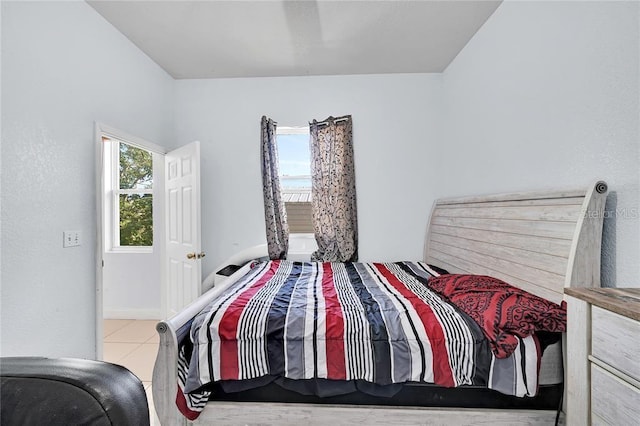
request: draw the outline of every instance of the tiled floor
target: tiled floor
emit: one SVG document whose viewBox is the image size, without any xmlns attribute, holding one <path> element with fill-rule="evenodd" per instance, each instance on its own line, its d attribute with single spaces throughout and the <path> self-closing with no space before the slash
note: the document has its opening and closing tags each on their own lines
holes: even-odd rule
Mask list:
<svg viewBox="0 0 640 426">
<path fill-rule="evenodd" d="M 150 409 L 151 425 L 156 426 L 160 425 L 153 406 L 151 387 L 152 373 L 158 347 L 159 339 L 155 327 L 157 321 L 153 320 L 104 320 L 104 360 L 113 363 L 124 366 L 136 375 L 142 381 L 146 391 Z"/>
</svg>

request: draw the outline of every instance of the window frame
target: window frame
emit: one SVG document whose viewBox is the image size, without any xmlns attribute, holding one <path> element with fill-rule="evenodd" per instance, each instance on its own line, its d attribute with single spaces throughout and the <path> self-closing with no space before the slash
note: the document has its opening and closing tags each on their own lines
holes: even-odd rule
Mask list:
<svg viewBox="0 0 640 426">
<path fill-rule="evenodd" d="M 276 126 L 276 140 L 279 135 L 306 135 L 310 138 L 310 131 L 309 126 L 301 126 L 297 127 L 287 126 Z M 290 236 L 299 236 L 302 238 L 307 238 L 314 235 L 313 230 L 314 229 L 312 217 L 310 215 L 308 224 L 306 224 L 307 231 L 299 232 L 290 232 Z M 283 201 L 285 209 L 288 212 L 287 204 L 293 203 L 308 204 L 311 209 L 311 201 L 285 202 Z M 282 175 L 279 175 L 280 181 L 281 195 L 284 199 L 285 187 L 283 184 Z M 312 178 L 311 173 L 311 168 L 309 168 L 309 178 Z M 307 189 L 311 194 L 311 186 Z M 279 162 L 281 159 L 280 154 L 279 156 Z M 278 148 L 280 147 L 278 143 Z"/>
<path fill-rule="evenodd" d="M 133 194 L 142 195 L 150 195 L 155 199 L 155 175 L 153 172 L 154 153 L 148 149 L 135 144 L 105 135 L 103 137 L 107 139 L 110 145 L 110 165 L 106 170 L 110 170 L 110 180 L 111 186 L 107 192 L 108 208 L 111 217 L 109 234 L 107 240 L 107 246 L 104 251 L 115 253 L 152 253 L 156 242 L 153 237 L 153 244 L 149 246 L 124 246 L 120 245 L 120 196 Z M 143 150 L 149 153 L 152 159 L 152 189 L 120 189 L 120 170 L 119 166 L 120 156 L 120 144 L 124 144 L 134 148 Z M 152 214 L 152 232 L 156 225 Z"/>
<path fill-rule="evenodd" d="M 279 150 L 280 146 L 277 140 L 278 135 L 306 135 L 310 138 L 310 131 L 309 126 L 276 126 L 276 143 Z M 282 180 L 282 176 L 279 172 L 280 184 L 282 190 L 283 187 Z M 308 177 L 311 179 L 312 178 L 311 171 L 311 167 L 309 167 L 309 173 Z M 278 155 L 278 161 L 282 160 L 281 159 L 280 155 Z M 279 171 L 282 170 L 279 163 L 279 166 Z"/>
</svg>

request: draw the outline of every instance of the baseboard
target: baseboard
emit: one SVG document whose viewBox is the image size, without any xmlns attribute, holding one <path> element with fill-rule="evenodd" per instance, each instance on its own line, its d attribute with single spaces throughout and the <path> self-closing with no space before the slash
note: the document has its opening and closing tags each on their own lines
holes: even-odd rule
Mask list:
<svg viewBox="0 0 640 426">
<path fill-rule="evenodd" d="M 156 310 L 130 309 L 109 309 L 105 307 L 103 313 L 103 319 L 124 319 L 147 320 L 159 320 L 163 318 L 160 310 Z"/>
</svg>

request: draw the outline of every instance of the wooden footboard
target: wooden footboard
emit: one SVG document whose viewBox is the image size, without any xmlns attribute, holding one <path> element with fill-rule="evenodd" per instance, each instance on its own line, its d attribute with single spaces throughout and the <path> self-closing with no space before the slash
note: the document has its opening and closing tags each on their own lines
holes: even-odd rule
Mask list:
<svg viewBox="0 0 640 426">
<path fill-rule="evenodd" d="M 445 408 L 395 407 L 373 406 L 294 404 L 278 403 L 220 402 L 212 401 L 193 425 L 269 425 L 287 426 L 366 425 L 370 426 L 405 425 L 436 425 L 459 426 L 467 425 L 506 426 L 520 425 L 545 426 L 555 425 L 557 412 L 550 410 L 517 410 Z M 564 425 L 564 415 L 559 420 L 558 425 Z"/>
<path fill-rule="evenodd" d="M 152 386 L 153 402 L 161 424 L 171 426 L 186 425 L 186 419 L 176 407 L 177 381 L 178 342 L 188 334 L 192 319 L 212 300 L 225 290 L 228 283 L 232 283 L 234 279 L 243 275 L 249 270 L 251 265 L 247 264 L 228 279 L 207 292 L 170 319 L 159 322 L 156 326 L 160 341 L 152 378 Z"/>
<path fill-rule="evenodd" d="M 186 420 L 177 409 L 175 402 L 175 398 L 177 390 L 177 367 L 178 349 L 176 333 L 169 321 L 162 321 L 157 324 L 156 328 L 159 334 L 160 341 L 156 360 L 153 371 L 152 386 L 153 401 L 156 412 L 160 420 L 162 425 L 186 425 Z"/>
</svg>

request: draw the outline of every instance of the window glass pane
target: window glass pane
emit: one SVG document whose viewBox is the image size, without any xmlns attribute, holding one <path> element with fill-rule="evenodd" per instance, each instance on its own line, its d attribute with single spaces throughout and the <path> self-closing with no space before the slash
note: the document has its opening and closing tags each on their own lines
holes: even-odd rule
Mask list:
<svg viewBox="0 0 640 426">
<path fill-rule="evenodd" d="M 152 154 L 148 151 L 131 146 L 124 143 L 119 143 L 119 162 L 120 184 L 120 189 L 151 189 L 153 185 L 152 160 Z"/>
<path fill-rule="evenodd" d="M 151 194 L 120 194 L 119 198 L 120 216 L 120 246 L 153 246 L 152 201 L 153 198 Z"/>
<path fill-rule="evenodd" d="M 277 137 L 280 178 L 282 188 L 311 188 L 310 155 L 308 134 L 278 134 Z"/>
</svg>

